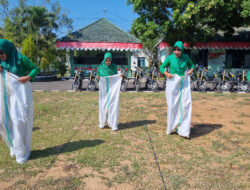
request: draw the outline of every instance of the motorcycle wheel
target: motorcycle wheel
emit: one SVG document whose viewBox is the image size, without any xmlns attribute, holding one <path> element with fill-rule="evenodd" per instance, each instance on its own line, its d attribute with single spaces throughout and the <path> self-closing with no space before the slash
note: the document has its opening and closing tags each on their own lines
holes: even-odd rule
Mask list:
<svg viewBox="0 0 250 190">
<path fill-rule="evenodd" d="M 127 82 L 123 82 L 121 85 L 120 90 L 124 92 L 125 91 L 126 91 L 128 84 Z"/>
<path fill-rule="evenodd" d="M 80 85 L 80 81 L 77 79 L 75 80 L 74 81 L 72 85 L 72 90 L 78 90 Z"/>
<path fill-rule="evenodd" d="M 238 87 L 238 91 L 243 92 L 248 92 L 249 84 L 245 81 L 241 82 L 240 82 Z"/>
<path fill-rule="evenodd" d="M 190 87 L 191 85 L 191 91 L 194 91 L 196 88 L 196 83 L 195 85 L 196 82 L 192 80 L 191 80 L 190 84 L 191 82 Z"/>
<path fill-rule="evenodd" d="M 152 85 L 152 90 L 153 92 L 157 92 L 159 87 L 159 85 L 157 81 L 154 81 Z"/>
<path fill-rule="evenodd" d="M 199 90 L 200 91 L 205 92 L 207 87 L 207 81 L 203 80 L 201 81 L 200 81 L 198 86 Z"/>
<path fill-rule="evenodd" d="M 94 83 L 92 82 L 90 83 L 89 83 L 87 87 L 87 91 L 95 91 L 96 87 Z"/>
<path fill-rule="evenodd" d="M 135 85 L 135 90 L 138 92 L 140 90 L 140 86 L 139 82 L 136 82 Z"/>
<path fill-rule="evenodd" d="M 218 80 L 213 80 L 211 90 L 214 91 L 217 89 L 218 85 Z"/>
<path fill-rule="evenodd" d="M 230 82 L 224 81 L 222 81 L 221 90 L 225 92 L 228 91 L 229 91 L 231 84 L 230 86 Z"/>
</svg>

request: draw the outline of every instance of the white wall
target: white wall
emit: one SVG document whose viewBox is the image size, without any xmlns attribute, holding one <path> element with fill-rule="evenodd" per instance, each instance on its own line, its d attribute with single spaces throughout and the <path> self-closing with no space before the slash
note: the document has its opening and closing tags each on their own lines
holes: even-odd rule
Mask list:
<svg viewBox="0 0 250 190">
<path fill-rule="evenodd" d="M 145 67 L 148 67 L 149 65 L 148 58 L 146 54 L 145 54 L 143 50 L 141 50 L 139 51 L 133 52 L 131 58 L 131 70 L 134 71 L 135 71 L 137 66 L 138 66 L 138 57 L 145 57 Z"/>
<path fill-rule="evenodd" d="M 169 50 L 170 51 L 168 47 L 166 48 L 165 48 L 161 50 L 159 50 L 160 61 L 163 63 L 169 54 Z"/>
</svg>

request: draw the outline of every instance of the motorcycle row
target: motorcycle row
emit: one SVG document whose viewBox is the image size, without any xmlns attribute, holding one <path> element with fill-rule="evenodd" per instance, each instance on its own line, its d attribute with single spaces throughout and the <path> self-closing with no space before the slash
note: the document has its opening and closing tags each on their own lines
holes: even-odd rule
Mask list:
<svg viewBox="0 0 250 190">
<path fill-rule="evenodd" d="M 193 92 L 195 90 L 203 92 L 210 90 L 210 91 L 221 92 L 250 92 L 250 82 L 246 79 L 247 74 L 247 70 L 243 69 L 241 71 L 237 71 L 233 72 L 228 70 L 228 71 L 223 67 L 218 71 L 213 73 L 213 77 L 208 78 L 208 72 L 209 70 L 205 67 L 197 67 L 194 73 L 192 74 L 191 79 L 191 88 Z M 210 84 L 210 88 L 209 86 L 208 84 Z"/>
<path fill-rule="evenodd" d="M 242 92 L 250 92 L 250 83 L 246 80 L 247 71 L 243 69 L 242 71 L 238 71 L 233 73 L 224 69 L 214 73 L 213 77 L 208 78 L 208 69 L 205 67 L 197 67 L 193 73 L 191 77 L 191 90 L 194 91 L 207 92 L 205 91 L 226 92 L 231 92 L 235 91 Z M 166 90 L 166 79 L 160 76 L 157 64 L 153 64 L 149 69 L 145 70 L 139 67 L 136 67 L 135 72 L 131 75 L 134 77 L 128 77 L 128 68 L 118 68 L 118 73 L 122 73 L 121 91 L 134 90 L 136 91 L 145 90 L 156 92 L 160 90 Z M 75 68 L 75 72 L 72 85 L 72 90 L 83 90 L 83 80 L 87 80 L 86 91 L 93 91 L 98 90 L 98 82 L 96 78 L 97 68 L 83 68 Z"/>
</svg>

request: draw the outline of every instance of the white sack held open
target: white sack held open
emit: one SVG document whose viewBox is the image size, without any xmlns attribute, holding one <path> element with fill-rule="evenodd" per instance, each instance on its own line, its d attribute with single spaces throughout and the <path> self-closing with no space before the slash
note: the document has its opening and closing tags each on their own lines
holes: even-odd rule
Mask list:
<svg viewBox="0 0 250 190">
<path fill-rule="evenodd" d="M 27 161 L 30 155 L 31 147 L 31 140 L 33 124 L 33 107 L 32 92 L 31 83 L 27 82 L 23 84 L 18 81 L 18 76 L 8 72 L 4 71 L 0 75 L 0 107 L 1 111 L 0 120 L 0 133 L 2 137 L 8 146 L 9 147 L 11 156 L 16 156 L 17 163 L 22 164 Z"/>
<path fill-rule="evenodd" d="M 99 86 L 99 127 L 102 128 L 105 126 L 105 123 L 114 130 L 118 130 L 118 126 L 119 108 L 119 100 L 120 92 L 121 80 L 120 73 L 116 75 L 105 77 L 100 77 Z"/>
<path fill-rule="evenodd" d="M 192 107 L 191 91 L 190 84 L 190 78 L 191 77 L 186 74 L 182 77 L 178 76 L 179 75 L 174 74 L 172 78 L 167 80 L 166 94 L 168 110 L 167 108 L 167 134 L 170 134 L 175 131 L 181 136 L 189 138 L 190 132 L 191 123 Z"/>
</svg>

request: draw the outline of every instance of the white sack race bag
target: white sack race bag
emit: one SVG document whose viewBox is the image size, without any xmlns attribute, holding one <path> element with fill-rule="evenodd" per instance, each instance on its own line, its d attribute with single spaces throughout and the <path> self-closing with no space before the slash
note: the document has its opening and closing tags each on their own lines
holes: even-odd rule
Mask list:
<svg viewBox="0 0 250 190">
<path fill-rule="evenodd" d="M 108 126 L 112 128 L 112 130 L 118 130 L 118 126 L 119 108 L 119 100 L 120 92 L 121 80 L 120 74 L 116 74 L 116 75 L 105 77 L 100 77 L 99 84 L 99 128 L 103 128 L 107 122 Z"/>
<path fill-rule="evenodd" d="M 186 74 L 182 77 L 178 76 L 179 75 L 174 74 L 172 78 L 167 80 L 166 94 L 168 110 L 167 108 L 167 134 L 170 134 L 175 131 L 181 136 L 189 138 L 190 132 L 191 123 L 192 107 L 191 91 L 190 84 L 190 78 L 191 77 Z"/>
<path fill-rule="evenodd" d="M 30 155 L 31 147 L 31 140 L 33 124 L 33 104 L 31 83 L 27 82 L 23 84 L 18 81 L 18 76 L 8 72 L 4 71 L 0 74 L 0 107 L 1 111 L 0 120 L 0 133 L 2 137 L 8 146 L 9 147 L 11 156 L 16 156 L 17 163 L 22 164 L 27 161 Z"/>
</svg>

